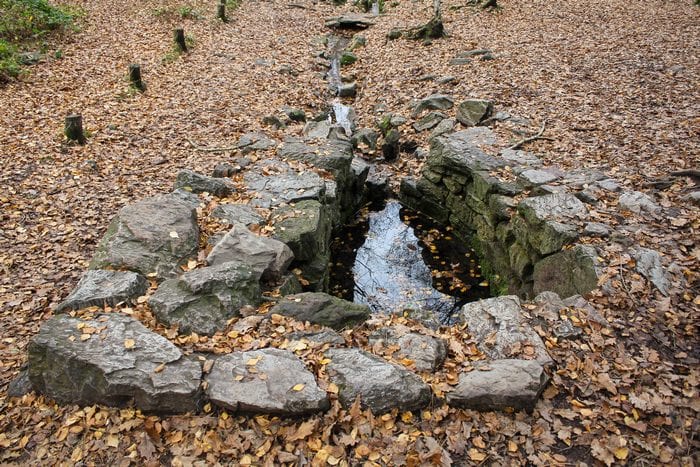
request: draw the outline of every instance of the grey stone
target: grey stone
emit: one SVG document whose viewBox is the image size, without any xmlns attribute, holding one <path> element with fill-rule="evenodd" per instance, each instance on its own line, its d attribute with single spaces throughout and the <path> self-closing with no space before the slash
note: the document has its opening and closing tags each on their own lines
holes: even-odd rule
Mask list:
<svg viewBox="0 0 700 467">
<path fill-rule="evenodd" d="M 323 345 L 323 344 L 336 345 L 345 345 L 345 339 L 337 332 L 330 329 L 324 329 L 320 331 L 304 331 L 291 333 L 289 336 L 289 341 L 301 341 L 306 340 L 310 342 Z"/>
<path fill-rule="evenodd" d="M 456 57 L 463 58 L 470 57 L 487 55 L 492 53 L 492 51 L 488 49 L 474 49 L 469 51 L 459 52 Z"/>
<path fill-rule="evenodd" d="M 555 336 L 559 338 L 567 339 L 571 338 L 576 337 L 582 334 L 582 330 L 574 325 L 569 319 L 563 319 L 553 324 L 552 329 Z"/>
<path fill-rule="evenodd" d="M 393 358 L 407 358 L 415 363 L 413 366 L 417 371 L 436 371 L 443 363 L 447 353 L 447 347 L 444 340 L 415 332 L 411 332 L 408 327 L 399 325 L 389 327 L 380 329 L 369 336 L 369 342 L 371 346 L 379 345 L 384 347 L 393 346 L 398 346 L 398 351 L 393 354 Z"/>
<path fill-rule="evenodd" d="M 181 333 L 186 334 L 193 332 L 198 334 L 209 335 L 224 329 L 229 319 L 239 314 L 240 308 L 247 305 L 256 306 L 260 301 L 259 271 L 255 271 L 248 265 L 235 261 L 231 261 L 187 272 L 177 279 L 165 280 L 149 299 L 149 304 L 158 320 L 168 326 L 178 325 Z"/>
<path fill-rule="evenodd" d="M 588 222 L 584 227 L 583 234 L 594 237 L 608 237 L 611 232 L 611 228 L 605 224 L 592 222 Z"/>
<path fill-rule="evenodd" d="M 351 140 L 354 147 L 359 147 L 363 146 L 373 151 L 377 147 L 378 135 L 376 131 L 372 129 L 367 128 L 363 128 L 355 132 Z"/>
<path fill-rule="evenodd" d="M 654 202 L 649 196 L 641 192 L 635 191 L 630 192 L 625 192 L 620 195 L 619 200 L 619 207 L 623 210 L 630 211 L 637 214 L 650 213 L 655 213 L 661 209 L 659 205 Z"/>
<path fill-rule="evenodd" d="M 508 165 L 512 167 L 514 172 L 518 174 L 529 168 L 536 169 L 543 166 L 543 162 L 533 154 L 529 152 L 520 150 L 504 149 L 506 150 L 501 151 L 500 156 L 506 161 Z"/>
<path fill-rule="evenodd" d="M 109 226 L 90 264 L 90 269 L 125 269 L 135 271 L 147 276 L 153 272 L 159 278 L 171 277 L 177 274 L 180 265 L 197 253 L 199 234 L 195 207 L 192 203 L 182 199 L 176 193 L 148 198 L 122 208 Z"/>
<path fill-rule="evenodd" d="M 348 83 L 341 83 L 338 87 L 337 95 L 340 97 L 355 97 L 357 93 L 357 83 L 353 81 Z"/>
<path fill-rule="evenodd" d="M 374 24 L 371 16 L 357 13 L 347 13 L 337 17 L 326 19 L 325 25 L 330 28 L 343 29 L 365 29 Z"/>
<path fill-rule="evenodd" d="M 306 115 L 303 109 L 288 107 L 284 107 L 282 110 L 287 116 L 290 120 L 298 122 L 306 122 Z"/>
<path fill-rule="evenodd" d="M 243 154 L 260 150 L 265 150 L 277 147 L 277 141 L 260 132 L 250 132 L 241 136 L 237 144 L 237 146 Z"/>
<path fill-rule="evenodd" d="M 268 208 L 300 201 L 307 199 L 325 200 L 326 194 L 326 181 L 316 173 L 308 170 L 300 173 L 290 168 L 288 164 L 279 161 L 265 160 L 257 163 L 248 171 L 244 177 L 249 192 L 253 197 L 249 204 L 254 207 Z"/>
<path fill-rule="evenodd" d="M 552 362 L 539 335 L 527 324 L 522 316 L 520 302 L 517 296 L 502 296 L 469 303 L 463 306 L 459 314 L 467 325 L 468 332 L 473 337 L 481 351 L 493 360 L 516 358 L 525 355 L 543 364 Z M 530 347 L 529 352 L 525 347 Z"/>
<path fill-rule="evenodd" d="M 224 221 L 231 225 L 239 223 L 247 226 L 252 225 L 263 225 L 265 222 L 264 218 L 253 208 L 251 206 L 240 204 L 219 204 L 211 213 L 211 217 L 213 217 Z"/>
<path fill-rule="evenodd" d="M 430 134 L 431 139 L 453 131 L 456 124 L 456 120 L 452 118 L 446 118 L 436 125 L 432 130 Z"/>
<path fill-rule="evenodd" d="M 457 57 L 450 60 L 449 64 L 455 66 L 471 64 L 472 60 L 471 58 L 463 57 Z"/>
<path fill-rule="evenodd" d="M 442 168 L 443 171 L 455 171 L 461 174 L 470 175 L 473 171 L 484 170 L 488 171 L 505 166 L 505 162 L 487 154 L 476 145 L 475 134 L 468 130 L 464 130 L 444 135 L 431 140 L 430 154 L 426 163 L 432 168 Z"/>
<path fill-rule="evenodd" d="M 148 281 L 142 275 L 128 271 L 88 270 L 82 277 L 76 287 L 65 300 L 58 305 L 54 311 L 58 314 L 69 310 L 77 310 L 92 306 L 114 306 L 119 303 L 144 295 L 148 288 Z"/>
<path fill-rule="evenodd" d="M 575 189 L 582 189 L 594 185 L 595 182 L 607 179 L 607 176 L 598 170 L 585 168 L 583 169 L 577 169 L 567 172 L 562 182 Z"/>
<path fill-rule="evenodd" d="M 250 266 L 254 272 L 265 280 L 279 278 L 284 274 L 294 258 L 292 251 L 288 246 L 278 240 L 256 235 L 243 226 L 239 224 L 233 226 L 229 232 L 217 243 L 207 257 L 206 261 L 210 265 L 217 265 L 232 261 L 238 261 Z"/>
<path fill-rule="evenodd" d="M 391 115 L 390 119 L 390 123 L 392 127 L 397 128 L 401 126 L 407 122 L 406 118 L 400 115 Z"/>
<path fill-rule="evenodd" d="M 277 209 L 272 216 L 275 227 L 274 238 L 286 244 L 292 251 L 296 261 L 310 261 L 320 253 L 327 252 L 329 247 L 332 224 L 327 208 L 317 201 L 313 200 L 306 200 L 297 203 L 293 206 Z"/>
<path fill-rule="evenodd" d="M 310 139 L 327 139 L 331 130 L 332 124 L 327 120 L 320 121 L 310 121 L 305 124 L 303 131 L 304 136 Z"/>
<path fill-rule="evenodd" d="M 682 197 L 683 200 L 688 202 L 696 206 L 700 206 L 700 191 L 694 191 Z"/>
<path fill-rule="evenodd" d="M 582 245 L 576 245 L 574 247 L 546 257 L 539 261 L 534 266 L 533 278 L 534 282 L 534 293 L 537 294 L 544 291 L 553 291 L 563 298 L 578 294 L 585 294 L 596 288 L 600 272 L 600 266 L 597 253 L 593 247 Z"/>
<path fill-rule="evenodd" d="M 62 315 L 50 319 L 43 324 L 37 336 L 30 342 L 28 364 L 29 377 L 35 390 L 62 403 L 75 403 L 87 405 L 100 404 L 111 406 L 133 406 L 144 411 L 179 413 L 197 410 L 199 403 L 199 390 L 202 371 L 199 363 L 185 357 L 179 349 L 164 337 L 149 330 L 133 318 L 115 313 L 97 315 L 94 319 L 83 319 Z"/>
<path fill-rule="evenodd" d="M 458 385 L 452 391 L 447 394 L 447 403 L 452 406 L 483 411 L 502 410 L 510 407 L 516 410 L 533 410 L 541 393 L 549 379 L 540 363 L 530 360 L 505 359 L 488 362 L 473 371 L 460 374 Z"/>
<path fill-rule="evenodd" d="M 616 180 L 610 179 L 603 179 L 605 180 L 600 180 L 595 183 L 598 186 L 604 190 L 612 192 L 617 192 L 621 190 L 621 188 L 619 184 Z"/>
<path fill-rule="evenodd" d="M 269 126 L 275 129 L 282 129 L 286 128 L 286 124 L 277 116 L 273 115 L 267 115 L 262 118 L 262 122 L 264 125 Z"/>
<path fill-rule="evenodd" d="M 327 410 L 330 406 L 326 392 L 319 388 L 312 373 L 307 370 L 303 362 L 290 351 L 271 348 L 242 352 L 236 352 L 216 358 L 211 370 L 205 380 L 207 384 L 206 392 L 212 403 L 224 408 L 238 412 L 243 412 L 286 415 L 300 415 Z"/>
<path fill-rule="evenodd" d="M 313 324 L 319 324 L 336 329 L 343 329 L 364 322 L 370 315 L 370 311 L 367 306 L 355 304 L 321 292 L 307 292 L 299 294 L 286 296 L 275 306 L 271 309 L 271 313 L 292 317 L 297 320 L 303 322 L 307 321 Z"/>
<path fill-rule="evenodd" d="M 429 113 L 413 124 L 413 128 L 418 132 L 424 131 L 433 128 L 439 124 L 443 120 L 448 117 L 446 114 L 439 112 L 434 111 Z"/>
<path fill-rule="evenodd" d="M 320 141 L 312 145 L 306 143 L 302 141 L 291 139 L 287 139 L 284 143 L 278 150 L 278 156 L 283 159 L 289 159 L 303 161 L 308 163 L 318 168 L 327 170 L 333 173 L 338 183 L 344 183 L 350 172 L 350 167 L 353 156 L 352 146 L 349 141 L 334 140 Z"/>
<path fill-rule="evenodd" d="M 536 186 L 550 183 L 561 178 L 561 174 L 554 170 L 548 169 L 540 170 L 542 169 L 529 169 L 519 173 L 517 182 L 526 188 L 530 188 Z"/>
<path fill-rule="evenodd" d="M 455 76 L 449 75 L 445 75 L 447 76 L 440 77 L 435 80 L 436 83 L 440 85 L 448 84 L 449 83 L 456 82 L 457 78 Z"/>
<path fill-rule="evenodd" d="M 15 378 L 10 381 L 7 388 L 7 397 L 13 398 L 21 397 L 33 391 L 34 389 L 30 379 L 29 378 L 29 374 L 27 370 L 23 369 Z"/>
<path fill-rule="evenodd" d="M 196 193 L 200 193 L 207 192 L 218 197 L 225 197 L 235 192 L 235 187 L 232 181 L 227 179 L 206 176 L 190 170 L 181 170 L 178 174 L 174 185 L 174 189 L 182 189 Z"/>
<path fill-rule="evenodd" d="M 456 117 L 459 122 L 466 126 L 476 126 L 491 115 L 493 111 L 493 102 L 488 100 L 478 99 L 470 99 L 460 103 L 457 109 L 457 113 Z"/>
<path fill-rule="evenodd" d="M 426 110 L 447 110 L 453 107 L 454 101 L 451 97 L 443 94 L 433 94 L 419 101 L 418 101 L 413 111 L 413 116 L 416 117 Z"/>
<path fill-rule="evenodd" d="M 231 176 L 240 171 L 242 167 L 238 166 L 238 167 L 226 162 L 221 162 L 216 165 L 212 172 L 212 176 L 216 178 L 226 178 Z"/>
<path fill-rule="evenodd" d="M 528 198 L 519 203 L 518 210 L 527 221 L 531 224 L 537 224 L 549 220 L 555 220 L 580 219 L 587 215 L 587 209 L 583 203 L 574 196 L 567 193 Z"/>
<path fill-rule="evenodd" d="M 327 367 L 331 381 L 339 387 L 339 399 L 342 405 L 347 408 L 352 405 L 359 395 L 362 408 L 368 408 L 376 414 L 384 413 L 396 408 L 400 411 L 409 411 L 421 409 L 429 403 L 431 398 L 431 389 L 417 375 L 398 365 L 387 362 L 383 359 L 358 349 L 329 349 L 326 354 L 331 360 Z"/>
<path fill-rule="evenodd" d="M 668 291 L 670 284 L 665 271 L 662 265 L 661 258 L 658 252 L 647 248 L 638 247 L 630 251 L 636 262 L 636 270 L 651 282 L 664 295 L 668 296 Z"/>
</svg>

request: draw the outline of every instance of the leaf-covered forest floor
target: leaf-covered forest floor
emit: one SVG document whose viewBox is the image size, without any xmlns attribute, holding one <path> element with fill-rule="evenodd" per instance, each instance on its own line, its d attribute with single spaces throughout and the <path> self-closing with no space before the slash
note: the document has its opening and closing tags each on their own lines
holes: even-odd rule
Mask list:
<svg viewBox="0 0 700 467">
<path fill-rule="evenodd" d="M 169 190 L 179 168 L 208 172 L 234 155 L 195 151 L 187 138 L 203 146 L 234 146 L 241 134 L 261 128 L 277 137 L 301 133 L 301 124 L 278 133 L 262 127 L 261 118 L 289 104 L 315 114 L 329 100 L 323 69 L 313 55 L 316 37 L 328 33 L 323 20 L 351 7 L 309 2 L 244 1 L 225 25 L 215 20 L 215 2 L 84 0 L 76 4 L 86 12 L 80 31 L 56 40 L 63 58 L 48 58 L 30 69 L 31 74 L 0 89 L 1 222 L 0 229 L 0 462 L 86 464 L 273 464 L 288 463 L 396 465 L 435 463 L 544 464 L 611 463 L 691 465 L 698 462 L 698 313 L 700 290 L 698 283 L 698 208 L 682 199 L 692 185 L 690 178 L 675 178 L 663 189 L 651 184 L 675 170 L 700 167 L 700 9 L 689 1 L 631 0 L 502 0 L 500 12 L 480 12 L 463 1 L 443 0 L 443 17 L 449 37 L 426 44 L 384 38 L 391 28 L 417 25 L 429 20 L 433 2 L 398 0 L 365 33 L 368 45 L 356 52 L 360 60 L 348 69 L 361 83 L 355 106 L 362 126 L 375 126 L 377 103 L 408 117 L 410 101 L 440 91 L 460 100 L 469 97 L 492 98 L 498 109 L 530 120 L 533 134 L 546 118 L 548 140 L 527 145 L 547 163 L 564 168 L 595 167 L 620 180 L 625 188 L 650 193 L 664 209 L 664 215 L 634 215 L 618 211 L 615 201 L 603 199 L 598 209 L 610 223 L 623 226 L 627 240 L 660 251 L 673 283 L 667 298 L 634 271 L 634 262 L 614 244 L 599 243 L 611 286 L 588 297 L 610 327 L 574 319 L 584 332 L 573 340 L 557 340 L 547 328 L 538 328 L 556 363 L 549 388 L 533 413 L 478 413 L 436 405 L 420 413 L 392 413 L 377 417 L 358 409 L 342 410 L 336 402 L 328 413 L 301 420 L 243 416 L 214 409 L 199 415 L 159 416 L 103 407 L 62 406 L 35 394 L 9 400 L 6 387 L 25 361 L 28 341 L 76 283 L 114 213 L 127 202 Z M 226 333 L 210 338 L 168 335 L 187 350 L 219 351 L 282 344 L 284 332 L 300 325 L 288 321 L 262 324 L 239 335 Z M 81 112 L 90 138 L 86 146 L 67 144 L 62 134 L 63 117 L 70 112 Z M 190 54 L 172 57 L 172 29 L 181 25 L 196 40 Z M 448 63 L 459 52 L 477 48 L 491 48 L 496 58 L 454 67 Z M 450 341 L 449 363 L 472 356 L 455 329 L 441 331 Z M 130 92 L 125 71 L 132 62 L 142 63 L 147 92 Z M 504 146 L 521 138 L 507 122 L 494 127 Z M 318 348 L 296 351 L 309 365 L 318 368 Z M 439 379 L 424 375 L 438 392 L 451 377 L 449 364 Z M 456 81 L 442 86 L 422 78 L 427 74 L 456 76 Z M 417 161 L 403 159 L 391 167 L 398 172 L 416 171 Z M 130 311 L 153 327 L 152 317 L 142 302 Z M 425 135 L 404 134 L 427 148 Z M 189 5 L 197 14 L 182 18 L 180 7 Z M 278 72 L 283 65 L 291 66 L 295 74 Z M 352 338 L 362 345 L 362 331 Z"/>
</svg>

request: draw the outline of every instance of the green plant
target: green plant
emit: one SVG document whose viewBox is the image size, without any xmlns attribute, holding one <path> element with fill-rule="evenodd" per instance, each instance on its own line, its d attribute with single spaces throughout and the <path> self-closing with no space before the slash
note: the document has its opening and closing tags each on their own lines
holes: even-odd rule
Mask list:
<svg viewBox="0 0 700 467">
<path fill-rule="evenodd" d="M 235 9 L 239 8 L 242 2 L 242 0 L 226 0 L 226 5 L 227 9 Z"/>
<path fill-rule="evenodd" d="M 5 81 L 11 77 L 15 77 L 19 75 L 21 71 L 21 67 L 18 60 L 17 49 L 11 44 L 3 40 L 0 40 L 0 82 Z"/>
<path fill-rule="evenodd" d="M 182 19 L 193 19 L 198 20 L 203 18 L 200 12 L 191 6 L 187 5 L 188 6 L 182 6 L 178 8 L 177 12 Z"/>
</svg>

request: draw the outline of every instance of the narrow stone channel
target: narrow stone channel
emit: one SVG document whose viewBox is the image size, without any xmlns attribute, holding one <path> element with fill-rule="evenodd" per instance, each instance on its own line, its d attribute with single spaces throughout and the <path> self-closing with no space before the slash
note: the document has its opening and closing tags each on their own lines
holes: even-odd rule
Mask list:
<svg viewBox="0 0 700 467">
<path fill-rule="evenodd" d="M 450 232 L 438 226 L 423 216 L 402 206 L 398 201 L 392 200 L 381 206 L 373 206 L 376 211 L 361 213 L 357 221 L 341 231 L 334 239 L 331 278 L 331 292 L 344 299 L 367 305 L 375 312 L 387 313 L 404 309 L 425 310 L 436 313 L 441 322 L 448 322 L 454 311 L 465 303 L 490 296 L 488 284 L 481 277 L 475 254 L 466 245 L 450 236 Z"/>
</svg>

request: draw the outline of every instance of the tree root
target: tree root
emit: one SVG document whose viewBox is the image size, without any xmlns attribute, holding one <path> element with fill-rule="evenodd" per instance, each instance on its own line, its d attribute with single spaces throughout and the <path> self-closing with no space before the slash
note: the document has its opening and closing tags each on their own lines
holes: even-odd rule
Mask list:
<svg viewBox="0 0 700 467">
<path fill-rule="evenodd" d="M 523 139 L 509 147 L 510 150 L 515 150 L 519 149 L 524 145 L 528 143 L 532 142 L 536 140 L 547 140 L 552 141 L 552 138 L 544 137 L 542 136 L 545 130 L 547 121 L 546 122 L 546 118 L 543 122 L 542 126 L 538 132 L 534 135 Z"/>
</svg>

